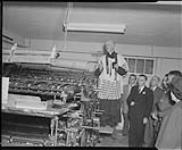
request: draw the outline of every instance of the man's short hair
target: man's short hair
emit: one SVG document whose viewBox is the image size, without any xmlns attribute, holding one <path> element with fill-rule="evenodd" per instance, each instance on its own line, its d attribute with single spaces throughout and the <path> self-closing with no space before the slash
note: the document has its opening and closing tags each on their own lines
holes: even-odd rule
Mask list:
<svg viewBox="0 0 182 150">
<path fill-rule="evenodd" d="M 129 77 L 135 77 L 136 80 L 137 76 L 134 74 L 130 74 Z"/>
<path fill-rule="evenodd" d="M 160 82 L 160 77 L 156 75 L 152 76 L 152 78 L 157 78 L 158 82 Z"/>
<path fill-rule="evenodd" d="M 147 82 L 147 78 L 148 79 L 146 75 L 142 74 L 140 74 L 139 77 L 144 77 Z"/>
<path fill-rule="evenodd" d="M 182 73 L 178 70 L 173 70 L 169 72 L 168 75 L 173 75 L 178 77 L 182 77 Z"/>
<path fill-rule="evenodd" d="M 169 74 L 165 74 L 164 77 L 167 77 L 168 75 Z"/>
</svg>

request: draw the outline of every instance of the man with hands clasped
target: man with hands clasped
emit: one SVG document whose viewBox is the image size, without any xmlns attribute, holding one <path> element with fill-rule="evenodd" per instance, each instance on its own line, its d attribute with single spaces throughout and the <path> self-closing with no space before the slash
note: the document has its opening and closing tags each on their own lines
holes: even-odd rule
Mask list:
<svg viewBox="0 0 182 150">
<path fill-rule="evenodd" d="M 144 132 L 145 126 L 147 123 L 152 110 L 153 100 L 153 94 L 152 90 L 146 87 L 147 76 L 143 75 L 139 75 L 138 84 L 131 89 L 131 92 L 129 96 L 128 97 L 127 101 L 129 109 L 128 116 L 130 121 L 129 138 L 129 146 L 132 147 L 142 147 L 144 140 Z"/>
</svg>

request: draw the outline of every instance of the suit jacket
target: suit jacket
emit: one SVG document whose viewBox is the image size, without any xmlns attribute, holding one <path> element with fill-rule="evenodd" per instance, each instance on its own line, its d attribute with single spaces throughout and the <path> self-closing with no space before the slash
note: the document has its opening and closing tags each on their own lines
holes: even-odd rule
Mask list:
<svg viewBox="0 0 182 150">
<path fill-rule="evenodd" d="M 171 108 L 166 115 L 163 120 L 162 123 L 155 146 L 159 149 L 181 149 L 182 147 L 182 101 L 181 101 L 172 106 Z"/>
<path fill-rule="evenodd" d="M 127 99 L 131 91 L 131 88 L 129 91 L 129 85 L 127 84 L 128 85 L 124 85 L 123 88 L 123 111 L 124 113 L 128 113 L 128 108 Z"/>
<path fill-rule="evenodd" d="M 152 112 L 155 111 L 157 111 L 157 104 L 160 100 L 162 97 L 164 92 L 163 91 L 161 88 L 157 87 L 153 92 L 153 97 L 154 95 L 153 102 Z"/>
<path fill-rule="evenodd" d="M 148 147 L 152 147 L 154 145 L 155 139 L 155 134 L 153 134 L 157 131 L 158 131 L 157 121 L 150 117 L 149 118 L 149 119 L 145 127 L 144 140 L 144 145 L 146 145 Z M 158 112 L 157 105 L 157 104 L 160 100 L 162 97 L 164 92 L 163 91 L 161 88 L 157 87 L 153 92 L 154 97 L 153 102 L 152 112 Z"/>
<path fill-rule="evenodd" d="M 142 91 L 139 94 L 138 87 L 139 89 L 138 85 L 136 86 L 134 86 L 131 90 L 131 92 L 128 98 L 127 97 L 127 101 L 129 108 L 129 117 L 131 120 L 131 117 L 137 117 L 142 118 L 147 117 L 147 118 L 149 117 L 152 110 L 153 98 L 153 94 L 152 90 L 146 87 L 144 87 Z"/>
</svg>

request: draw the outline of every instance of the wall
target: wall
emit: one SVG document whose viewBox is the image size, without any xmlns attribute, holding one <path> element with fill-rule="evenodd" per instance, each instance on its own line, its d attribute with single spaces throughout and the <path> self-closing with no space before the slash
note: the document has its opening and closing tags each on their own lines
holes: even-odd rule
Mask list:
<svg viewBox="0 0 182 150">
<path fill-rule="evenodd" d="M 154 57 L 156 61 L 154 73 L 160 76 L 161 77 L 168 72 L 173 69 L 182 70 L 182 48 L 180 47 L 160 47 L 144 45 L 129 45 L 125 44 L 119 45 L 117 43 L 117 48 L 118 52 L 124 54 L 122 55 L 131 56 L 152 57 Z M 103 43 L 94 43 L 88 42 L 90 43 L 82 42 L 68 41 L 67 44 L 67 51 L 82 52 L 95 53 L 101 51 L 102 51 L 102 47 Z M 31 49 L 42 49 L 51 51 L 52 45 L 56 44 L 58 50 L 64 50 L 64 42 L 62 41 L 41 40 L 34 40 L 36 39 L 30 41 L 31 45 L 30 44 Z M 95 55 L 85 54 L 79 53 L 81 54 L 66 53 L 62 53 L 62 57 L 72 59 L 79 59 L 93 61 L 97 60 L 97 58 Z"/>
<path fill-rule="evenodd" d="M 178 47 L 160 47 L 144 45 L 137 45 L 117 44 L 117 49 L 119 53 L 121 53 L 126 56 L 150 57 L 154 57 L 156 61 L 154 73 L 160 76 L 161 77 L 166 73 L 173 69 L 174 70 L 175 69 L 182 70 L 182 48 Z M 71 53 L 73 52 L 67 53 L 63 53 L 61 54 L 63 58 L 74 59 L 80 59 L 88 61 L 97 61 L 98 56 L 90 54 L 90 53 L 94 53 L 101 52 L 102 50 L 103 43 L 82 42 L 72 41 L 68 41 L 67 43 L 67 47 L 66 51 L 81 52 L 89 52 L 87 53 Z M 24 39 L 24 43 L 28 43 L 29 47 L 28 49 L 35 50 L 41 50 L 50 51 L 51 53 L 51 48 L 55 45 L 56 45 L 58 50 L 64 50 L 64 42 L 62 41 L 43 40 L 35 39 Z M 20 37 L 19 40 L 21 39 Z"/>
<path fill-rule="evenodd" d="M 20 45 L 26 45 L 25 40 L 26 39 L 13 32 L 8 30 L 8 32 L 4 27 L 3 29 L 3 34 L 10 37 L 14 39 L 14 42 L 16 42 Z M 11 48 L 12 44 L 8 43 L 3 41 L 2 43 L 2 47 L 5 49 L 7 49 Z"/>
<path fill-rule="evenodd" d="M 117 50 L 123 54 L 126 55 L 130 55 L 154 57 L 160 57 L 175 58 L 182 59 L 182 48 L 180 47 L 160 47 L 145 45 L 137 45 L 121 44 L 117 44 Z M 102 51 L 102 49 L 103 43 L 84 42 L 72 41 L 68 41 L 67 44 L 67 49 L 68 51 L 83 52 L 95 52 Z M 29 43 L 31 43 L 30 46 L 33 50 L 34 49 L 51 50 L 52 46 L 55 45 L 57 46 L 57 49 L 62 50 L 63 50 L 64 46 L 64 42 L 62 41 L 43 40 L 38 40 L 34 39 Z"/>
</svg>

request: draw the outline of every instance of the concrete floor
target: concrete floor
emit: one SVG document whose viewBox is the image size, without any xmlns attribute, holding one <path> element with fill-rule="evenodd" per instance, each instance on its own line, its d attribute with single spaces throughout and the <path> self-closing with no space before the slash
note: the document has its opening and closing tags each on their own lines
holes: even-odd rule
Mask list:
<svg viewBox="0 0 182 150">
<path fill-rule="evenodd" d="M 120 133 L 118 133 L 120 132 L 116 133 L 115 132 L 114 137 L 112 135 L 106 134 L 101 134 L 100 136 L 101 140 L 102 141 L 95 146 L 100 147 L 128 147 L 128 136 L 124 136 Z"/>
</svg>

